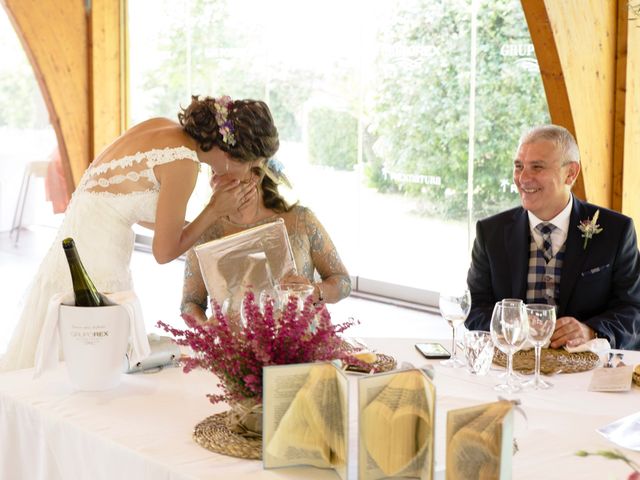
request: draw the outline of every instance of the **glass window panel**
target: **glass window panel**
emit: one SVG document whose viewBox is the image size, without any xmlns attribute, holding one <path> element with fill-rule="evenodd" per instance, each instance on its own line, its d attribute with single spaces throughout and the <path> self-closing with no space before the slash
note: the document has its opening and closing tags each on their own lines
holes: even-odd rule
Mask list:
<svg viewBox="0 0 640 480">
<path fill-rule="evenodd" d="M 478 47 L 476 81 L 475 143 L 473 205 L 472 217 L 473 221 L 519 204 L 519 197 L 512 180 L 512 169 L 519 136 L 530 127 L 550 122 L 549 115 L 537 61 L 520 2 L 512 0 L 503 0 L 494 2 L 479 2 L 477 15 L 478 21 Z"/>
<path fill-rule="evenodd" d="M 25 168 L 29 162 L 47 160 L 57 146 L 55 134 L 49 122 L 49 116 L 32 68 L 15 31 L 4 9 L 0 9 L 0 84 L 0 231 L 10 230 Z M 42 180 L 35 180 L 26 202 L 23 220 L 24 225 L 35 223 L 52 223 L 51 205 L 46 202 Z"/>
<path fill-rule="evenodd" d="M 54 227 L 59 223 L 61 215 L 54 215 L 51 204 L 47 201 L 44 178 L 38 175 L 32 176 L 28 182 L 29 188 L 25 191 L 21 187 L 29 162 L 40 162 L 48 160 L 58 145 L 55 133 L 49 122 L 49 116 L 30 63 L 4 8 L 0 9 L 0 95 L 0 231 L 4 234 L 1 240 L 6 248 L 0 255 L 1 274 L 0 279 L 0 304 L 4 306 L 3 320 L 0 324 L 0 356 L 4 353 L 20 315 L 25 287 L 30 284 L 37 267 L 37 260 L 25 259 L 14 245 L 16 241 L 32 246 L 42 242 L 46 244 L 52 240 L 46 232 L 55 233 L 53 228 L 38 229 L 45 232 L 42 238 L 26 235 L 24 231 L 19 237 L 15 230 L 9 234 L 15 217 L 17 223 L 19 219 L 19 200 L 22 193 L 24 208 L 21 227 L 41 226 Z"/>
<path fill-rule="evenodd" d="M 188 102 L 190 93 L 264 99 L 270 105 L 282 139 L 278 157 L 295 187 L 290 196 L 314 210 L 333 238 L 352 275 L 358 277 L 360 288 L 391 296 L 402 297 L 429 302 L 444 282 L 465 280 L 475 220 L 518 204 L 518 197 L 511 187 L 511 164 L 518 137 L 524 127 L 549 121 L 540 78 L 520 3 L 515 0 L 365 0 L 305 2 L 294 0 L 181 1 L 129 0 L 130 30 L 132 68 L 132 117 L 137 121 L 158 114 L 174 118 L 178 104 Z M 146 13 L 155 10 L 151 20 Z"/>
</svg>

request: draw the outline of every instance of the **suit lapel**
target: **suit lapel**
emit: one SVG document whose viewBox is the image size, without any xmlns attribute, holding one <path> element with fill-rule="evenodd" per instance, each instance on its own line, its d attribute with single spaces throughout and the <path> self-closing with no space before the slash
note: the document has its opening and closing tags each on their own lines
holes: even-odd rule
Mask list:
<svg viewBox="0 0 640 480">
<path fill-rule="evenodd" d="M 530 243 L 528 215 L 524 209 L 519 209 L 514 214 L 513 221 L 505 226 L 504 234 L 505 248 L 509 264 L 511 274 L 512 294 L 512 298 L 525 298 L 526 294 L 527 275 L 529 256 L 529 249 Z"/>
<path fill-rule="evenodd" d="M 576 281 L 586 257 L 586 253 L 583 247 L 583 241 L 578 225 L 581 219 L 585 219 L 589 216 L 586 207 L 583 202 L 574 197 L 568 232 L 567 236 L 560 283 L 560 295 L 558 313 L 558 317 L 563 316 L 572 293 Z"/>
</svg>

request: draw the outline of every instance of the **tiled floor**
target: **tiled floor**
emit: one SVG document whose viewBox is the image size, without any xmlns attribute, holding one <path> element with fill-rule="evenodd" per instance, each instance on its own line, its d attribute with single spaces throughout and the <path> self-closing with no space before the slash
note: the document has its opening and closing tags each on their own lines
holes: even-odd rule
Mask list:
<svg viewBox="0 0 640 480">
<path fill-rule="evenodd" d="M 0 353 L 4 352 L 21 310 L 21 301 L 30 279 L 38 268 L 41 259 L 50 246 L 56 231 L 54 227 L 33 226 L 22 229 L 19 244 L 15 245 L 8 232 L 0 232 L 0 302 L 2 314 L 0 318 Z M 350 335 L 364 337 L 427 338 L 451 338 L 450 328 L 439 315 L 422 311 L 399 307 L 364 299 L 351 297 L 329 307 L 333 320 L 338 323 L 352 316 L 361 322 L 347 331 Z M 177 260 L 165 265 L 158 265 L 150 253 L 135 251 L 132 258 L 132 269 L 136 292 L 141 301 L 148 331 L 156 331 L 154 324 L 160 319 L 177 326 L 183 326 L 179 313 L 182 284 L 183 261 Z"/>
</svg>

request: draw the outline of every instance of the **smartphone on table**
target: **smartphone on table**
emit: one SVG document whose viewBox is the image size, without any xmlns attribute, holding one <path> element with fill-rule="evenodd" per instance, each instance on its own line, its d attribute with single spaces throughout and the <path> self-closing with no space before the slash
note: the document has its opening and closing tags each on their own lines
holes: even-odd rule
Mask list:
<svg viewBox="0 0 640 480">
<path fill-rule="evenodd" d="M 440 343 L 430 342 L 428 343 L 419 343 L 415 344 L 415 348 L 427 359 L 446 359 L 450 358 L 450 354 Z"/>
</svg>

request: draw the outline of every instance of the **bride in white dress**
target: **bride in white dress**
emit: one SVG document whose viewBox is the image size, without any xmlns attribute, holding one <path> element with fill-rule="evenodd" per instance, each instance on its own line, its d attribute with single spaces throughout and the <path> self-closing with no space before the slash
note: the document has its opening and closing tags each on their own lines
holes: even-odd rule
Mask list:
<svg viewBox="0 0 640 480">
<path fill-rule="evenodd" d="M 61 244 L 62 238 L 73 237 L 87 273 L 101 292 L 114 292 L 132 289 L 129 265 L 134 243 L 133 223 L 139 223 L 154 230 L 152 249 L 155 259 L 160 263 L 169 262 L 187 251 L 213 222 L 226 215 L 240 211 L 255 203 L 256 185 L 252 182 L 243 183 L 235 180 L 216 185 L 209 202 L 193 222 L 185 224 L 187 202 L 195 186 L 200 162 L 206 163 L 235 158 L 251 159 L 269 157 L 278 149 L 278 134 L 268 107 L 264 102 L 249 100 L 233 101 L 228 97 L 198 99 L 194 96 L 190 105 L 178 114 L 179 124 L 166 118 L 154 118 L 132 127 L 105 149 L 92 163 L 84 174 L 74 193 L 57 236 L 44 259 L 26 297 L 23 311 L 5 354 L 0 360 L 0 371 L 33 367 L 36 347 L 49 300 L 54 293 L 72 291 L 71 277 Z"/>
</svg>

